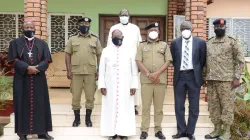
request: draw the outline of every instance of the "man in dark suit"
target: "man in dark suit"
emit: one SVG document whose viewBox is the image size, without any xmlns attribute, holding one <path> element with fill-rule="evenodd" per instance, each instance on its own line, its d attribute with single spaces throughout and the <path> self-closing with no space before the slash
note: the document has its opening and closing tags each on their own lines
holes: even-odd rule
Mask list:
<svg viewBox="0 0 250 140">
<path fill-rule="evenodd" d="M 203 68 L 206 62 L 206 42 L 200 38 L 194 37 L 191 35 L 192 29 L 192 22 L 186 21 L 181 24 L 182 37 L 176 39 L 171 42 L 171 53 L 173 58 L 174 72 L 174 86 L 175 106 L 175 110 L 177 122 L 177 127 L 178 133 L 172 136 L 173 139 L 178 139 L 182 137 L 187 137 L 191 140 L 195 140 L 194 132 L 195 130 L 196 124 L 199 114 L 199 109 L 200 89 L 203 84 L 203 79 L 202 74 Z M 189 113 L 188 124 L 186 124 L 185 115 L 185 106 L 186 94 L 188 91 L 189 109 Z"/>
</svg>

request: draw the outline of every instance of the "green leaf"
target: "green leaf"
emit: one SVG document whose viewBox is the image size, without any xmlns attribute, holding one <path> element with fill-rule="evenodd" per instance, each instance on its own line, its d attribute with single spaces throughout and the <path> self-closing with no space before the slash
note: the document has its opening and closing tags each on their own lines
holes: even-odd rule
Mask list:
<svg viewBox="0 0 250 140">
<path fill-rule="evenodd" d="M 248 92 L 244 97 L 245 102 L 246 101 L 250 101 L 250 94 Z"/>
</svg>

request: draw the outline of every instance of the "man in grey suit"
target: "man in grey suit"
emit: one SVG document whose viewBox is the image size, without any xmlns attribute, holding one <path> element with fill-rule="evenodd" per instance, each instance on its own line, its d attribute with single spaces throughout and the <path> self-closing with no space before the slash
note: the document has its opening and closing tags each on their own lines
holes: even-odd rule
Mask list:
<svg viewBox="0 0 250 140">
<path fill-rule="evenodd" d="M 206 62 L 206 42 L 198 37 L 193 37 L 191 31 L 192 33 L 192 22 L 186 21 L 181 24 L 182 37 L 176 39 L 171 42 L 171 53 L 173 58 L 174 72 L 174 85 L 175 107 L 175 111 L 177 122 L 177 127 L 178 133 L 172 136 L 173 139 L 178 139 L 182 137 L 187 137 L 191 140 L 195 140 L 194 133 L 199 114 L 199 109 L 200 89 L 203 84 L 202 72 Z M 186 94 L 188 91 L 189 109 L 189 115 L 188 122 L 186 125 L 185 114 L 185 106 Z"/>
</svg>

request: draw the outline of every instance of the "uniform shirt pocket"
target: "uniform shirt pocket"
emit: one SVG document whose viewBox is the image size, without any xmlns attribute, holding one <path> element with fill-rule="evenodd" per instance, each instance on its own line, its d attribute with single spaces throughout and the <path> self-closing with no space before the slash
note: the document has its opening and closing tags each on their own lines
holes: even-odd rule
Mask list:
<svg viewBox="0 0 250 140">
<path fill-rule="evenodd" d="M 72 44 L 73 52 L 78 52 L 80 48 L 80 42 L 77 41 L 73 41 Z"/>
</svg>

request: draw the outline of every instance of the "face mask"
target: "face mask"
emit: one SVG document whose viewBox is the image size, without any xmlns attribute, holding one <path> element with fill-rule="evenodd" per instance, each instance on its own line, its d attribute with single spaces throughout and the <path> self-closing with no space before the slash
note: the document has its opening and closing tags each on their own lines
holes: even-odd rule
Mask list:
<svg viewBox="0 0 250 140">
<path fill-rule="evenodd" d="M 87 33 L 89 31 L 90 27 L 88 26 L 83 25 L 79 27 L 79 29 L 81 32 L 82 33 Z"/>
<path fill-rule="evenodd" d="M 122 39 L 115 37 L 116 38 L 112 38 L 112 40 L 113 44 L 117 46 L 121 46 L 122 44 Z"/>
<path fill-rule="evenodd" d="M 28 38 L 33 38 L 35 33 L 35 31 L 28 30 L 24 30 L 23 32 L 24 36 L 26 36 Z"/>
<path fill-rule="evenodd" d="M 225 31 L 226 33 L 225 29 L 215 29 L 214 31 L 217 37 L 221 37 L 225 36 Z"/>
<path fill-rule="evenodd" d="M 158 32 L 155 31 L 151 31 L 149 34 L 149 38 L 154 40 L 158 38 Z"/>
<path fill-rule="evenodd" d="M 190 38 L 191 34 L 191 31 L 189 30 L 186 30 L 182 31 L 182 37 L 186 39 Z"/>
<path fill-rule="evenodd" d="M 120 16 L 120 22 L 123 24 L 127 24 L 129 20 L 129 17 L 127 16 Z"/>
</svg>

